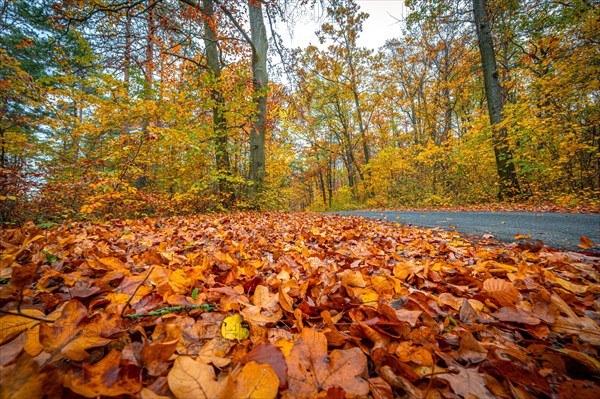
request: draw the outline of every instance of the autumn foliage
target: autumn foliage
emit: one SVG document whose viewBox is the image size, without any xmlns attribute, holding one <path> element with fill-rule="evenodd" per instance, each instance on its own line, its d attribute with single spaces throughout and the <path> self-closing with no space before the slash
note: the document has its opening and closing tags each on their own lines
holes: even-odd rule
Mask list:
<svg viewBox="0 0 600 399">
<path fill-rule="evenodd" d="M 455 233 L 412 228 L 386 222 L 331 215 L 279 213 L 248 213 L 226 215 L 120 220 L 94 224 L 78 222 L 52 226 L 29 225 L 1 230 L 0 291 L 0 369 L 2 398 L 30 397 L 249 398 L 373 397 L 596 398 L 600 368 L 597 349 L 600 345 L 598 257 L 563 252 L 530 243 L 501 245 L 484 239 L 473 241 Z"/>
</svg>

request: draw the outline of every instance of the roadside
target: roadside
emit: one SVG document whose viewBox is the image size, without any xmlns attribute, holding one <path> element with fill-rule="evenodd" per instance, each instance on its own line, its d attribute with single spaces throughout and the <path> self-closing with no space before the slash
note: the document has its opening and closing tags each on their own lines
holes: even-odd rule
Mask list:
<svg viewBox="0 0 600 399">
<path fill-rule="evenodd" d="M 600 245 L 591 246 L 582 242 L 580 237 L 588 237 L 593 243 L 600 244 L 600 214 L 555 213 L 547 212 L 538 213 L 534 212 L 496 212 L 400 211 L 357 211 L 353 212 L 336 212 L 337 214 L 369 217 L 407 225 L 430 228 L 441 228 L 445 230 L 456 231 L 462 234 L 482 236 L 499 240 L 507 243 L 518 241 L 522 243 L 527 240 L 533 243 L 537 240 L 541 240 L 546 246 L 571 251 L 585 251 L 595 253 L 600 253 Z"/>
<path fill-rule="evenodd" d="M 491 204 L 457 206 L 423 207 L 409 207 L 370 209 L 363 211 L 386 212 L 479 212 L 523 212 L 546 213 L 583 213 L 596 214 L 600 213 L 600 205 L 585 205 L 563 206 L 552 204 L 536 204 L 518 203 L 514 204 L 502 203 L 493 203 Z"/>
</svg>

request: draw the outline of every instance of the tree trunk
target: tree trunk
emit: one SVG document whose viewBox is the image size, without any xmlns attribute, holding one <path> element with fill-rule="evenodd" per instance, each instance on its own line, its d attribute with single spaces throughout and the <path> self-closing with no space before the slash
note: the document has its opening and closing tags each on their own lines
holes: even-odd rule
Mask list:
<svg viewBox="0 0 600 399">
<path fill-rule="evenodd" d="M 262 3 L 255 0 L 248 0 L 249 22 L 250 20 L 252 47 L 252 66 L 253 78 L 254 100 L 257 109 L 257 113 L 254 119 L 250 134 L 250 168 L 249 175 L 251 183 L 249 193 L 253 197 L 262 187 L 265 176 L 265 143 L 267 123 L 267 91 L 268 87 L 267 58 L 268 44 L 262 9 Z"/>
<path fill-rule="evenodd" d="M 318 172 L 319 182 L 319 187 L 321 191 L 323 203 L 324 206 L 327 206 L 327 197 L 325 184 L 325 180 L 323 174 L 323 170 L 322 172 L 321 167 Z"/>
<path fill-rule="evenodd" d="M 154 5 L 152 0 L 148 0 L 148 11 L 147 30 L 148 28 L 147 37 L 146 50 L 145 69 L 144 73 L 148 91 L 146 95 L 147 99 L 151 97 L 150 94 L 153 84 L 154 58 L 154 51 L 155 22 L 155 12 Z"/>
<path fill-rule="evenodd" d="M 500 185 L 498 195 L 499 199 L 509 198 L 519 194 L 520 190 L 512 155 L 507 142 L 507 127 L 498 126 L 503 122 L 503 100 L 498 76 L 492 35 L 489 20 L 486 9 L 487 0 L 473 0 L 474 17 L 481 59 L 488 110 L 492 132 L 494 149 Z"/>
<path fill-rule="evenodd" d="M 125 56 L 124 65 L 124 83 L 129 91 L 130 76 L 131 68 L 131 14 L 128 8 L 126 12 L 125 31 L 125 49 L 124 58 Z"/>
<path fill-rule="evenodd" d="M 204 38 L 205 50 L 208 68 L 212 74 L 214 80 L 211 92 L 211 97 L 214 102 L 213 109 L 213 132 L 215 140 L 217 177 L 218 187 L 219 192 L 223 197 L 224 202 L 227 206 L 231 205 L 232 195 L 232 189 L 230 179 L 230 162 L 228 150 L 228 135 L 224 113 L 224 101 L 221 93 L 217 86 L 221 73 L 221 67 L 217 43 L 217 36 L 215 30 L 214 12 L 212 0 L 203 0 L 202 6 L 203 12 L 206 17 L 204 21 Z"/>
</svg>

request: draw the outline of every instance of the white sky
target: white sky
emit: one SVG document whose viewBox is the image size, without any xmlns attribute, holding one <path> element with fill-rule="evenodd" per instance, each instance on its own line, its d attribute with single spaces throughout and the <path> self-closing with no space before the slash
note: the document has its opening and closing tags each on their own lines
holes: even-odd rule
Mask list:
<svg viewBox="0 0 600 399">
<path fill-rule="evenodd" d="M 400 36 L 400 25 L 396 19 L 403 19 L 406 8 L 404 4 L 405 0 L 356 0 L 362 11 L 368 13 L 369 17 L 363 25 L 363 31 L 360 35 L 358 42 L 360 46 L 376 49 L 384 44 L 386 40 Z M 297 47 L 305 47 L 310 44 L 318 45 L 318 39 L 314 33 L 323 21 L 325 11 L 319 7 L 316 6 L 314 10 L 310 10 L 305 17 L 298 17 L 298 19 L 290 23 L 294 30 L 292 39 L 286 29 L 280 30 L 286 46 Z"/>
</svg>

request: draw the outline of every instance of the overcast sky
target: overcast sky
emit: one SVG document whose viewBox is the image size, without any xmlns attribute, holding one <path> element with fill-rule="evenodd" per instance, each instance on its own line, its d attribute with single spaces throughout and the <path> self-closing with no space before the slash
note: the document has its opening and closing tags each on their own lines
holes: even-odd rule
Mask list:
<svg viewBox="0 0 600 399">
<path fill-rule="evenodd" d="M 406 8 L 404 4 L 404 0 L 358 0 L 361 11 L 368 13 L 369 17 L 363 25 L 363 31 L 359 38 L 359 45 L 370 48 L 375 49 L 383 45 L 388 38 L 400 37 L 400 25 L 396 19 L 402 19 Z M 303 18 L 299 17 L 289 25 L 294 26 L 293 38 L 290 38 L 290 34 L 285 31 L 281 32 L 287 46 L 296 47 L 305 47 L 310 44 L 318 45 L 318 39 L 314 33 L 323 21 L 324 14 L 324 10 L 319 7 L 312 10 Z M 321 18 L 320 22 L 317 20 Z"/>
</svg>

